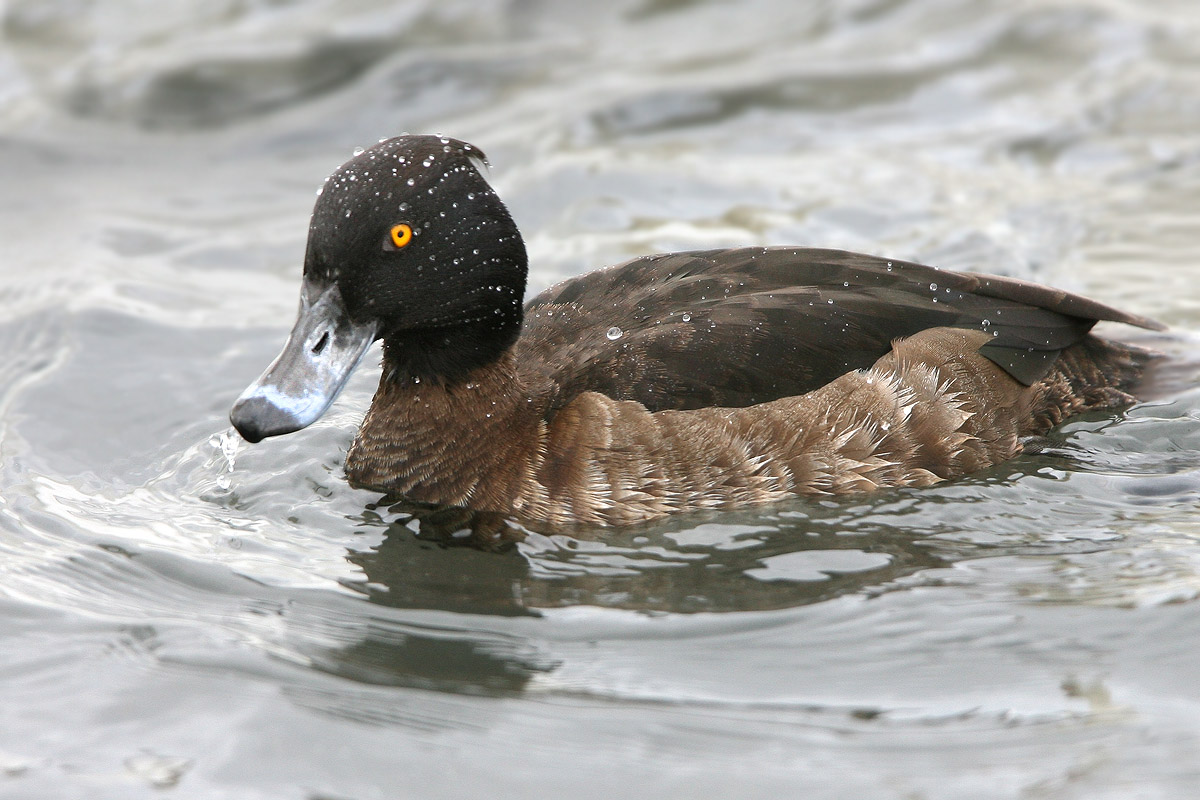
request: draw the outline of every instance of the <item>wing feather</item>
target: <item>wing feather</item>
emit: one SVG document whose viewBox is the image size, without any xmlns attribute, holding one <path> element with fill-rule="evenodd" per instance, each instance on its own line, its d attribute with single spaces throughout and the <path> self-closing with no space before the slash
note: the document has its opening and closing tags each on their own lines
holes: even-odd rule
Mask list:
<svg viewBox="0 0 1200 800">
<path fill-rule="evenodd" d="M 532 299 L 526 306 L 524 327 L 517 345 L 524 378 L 552 396 L 552 408 L 561 407 L 583 391 L 597 391 L 615 399 L 639 400 L 652 411 L 713 406 L 740 407 L 812 391 L 850 370 L 866 368 L 891 349 L 892 341 L 932 327 L 983 328 L 994 337 L 979 351 L 1027 386 L 1047 374 L 1061 350 L 1083 338 L 1098 320 L 1112 320 L 1155 330 L 1162 325 L 1076 295 L 1011 278 L 946 271 L 922 265 L 835 250 L 784 248 L 746 248 L 666 254 L 641 258 L 563 282 Z"/>
</svg>

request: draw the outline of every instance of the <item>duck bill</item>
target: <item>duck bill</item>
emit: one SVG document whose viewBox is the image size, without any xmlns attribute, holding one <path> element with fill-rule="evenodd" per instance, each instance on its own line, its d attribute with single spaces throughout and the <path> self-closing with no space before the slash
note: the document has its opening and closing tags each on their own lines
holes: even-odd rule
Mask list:
<svg viewBox="0 0 1200 800">
<path fill-rule="evenodd" d="M 351 320 L 336 284 L 319 289 L 306 282 L 302 296 L 299 317 L 281 353 L 259 378 L 242 393 L 231 410 L 230 420 L 242 437 L 253 443 L 268 437 L 286 434 L 302 429 L 317 420 L 330 406 L 377 335 L 377 322 L 357 323 Z"/>
</svg>

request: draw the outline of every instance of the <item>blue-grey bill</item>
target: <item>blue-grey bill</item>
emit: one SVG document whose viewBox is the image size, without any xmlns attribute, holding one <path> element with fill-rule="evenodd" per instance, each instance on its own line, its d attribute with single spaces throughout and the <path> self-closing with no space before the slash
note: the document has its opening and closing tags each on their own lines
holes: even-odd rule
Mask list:
<svg viewBox="0 0 1200 800">
<path fill-rule="evenodd" d="M 329 408 L 376 337 L 378 326 L 376 322 L 356 323 L 350 319 L 336 285 L 318 290 L 306 285 L 303 290 L 299 317 L 281 353 L 259 378 L 242 393 L 231 410 L 230 420 L 243 438 L 253 443 L 268 437 L 291 433 L 312 424 Z"/>
</svg>

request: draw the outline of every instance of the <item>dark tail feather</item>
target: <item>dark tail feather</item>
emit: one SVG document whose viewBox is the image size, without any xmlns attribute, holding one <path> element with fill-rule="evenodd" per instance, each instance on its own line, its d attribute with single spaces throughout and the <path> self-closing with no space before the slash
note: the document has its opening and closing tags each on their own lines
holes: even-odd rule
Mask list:
<svg viewBox="0 0 1200 800">
<path fill-rule="evenodd" d="M 1044 433 L 1068 417 L 1085 411 L 1128 406 L 1139 399 L 1134 393 L 1141 381 L 1147 365 L 1159 355 L 1153 351 L 1125 343 L 1110 341 L 1090 335 L 1062 351 L 1051 372 L 1035 386 L 1028 428 L 1022 431 L 1022 435 L 1035 435 Z"/>
</svg>

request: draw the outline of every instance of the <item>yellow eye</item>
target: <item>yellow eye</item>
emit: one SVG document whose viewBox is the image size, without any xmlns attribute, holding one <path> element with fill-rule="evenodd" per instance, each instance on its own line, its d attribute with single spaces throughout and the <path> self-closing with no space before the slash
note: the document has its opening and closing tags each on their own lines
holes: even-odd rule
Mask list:
<svg viewBox="0 0 1200 800">
<path fill-rule="evenodd" d="M 413 236 L 413 231 L 410 225 L 404 223 L 400 223 L 391 227 L 390 232 L 390 243 L 397 248 L 402 248 L 409 244 Z"/>
</svg>

